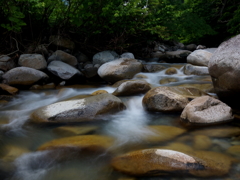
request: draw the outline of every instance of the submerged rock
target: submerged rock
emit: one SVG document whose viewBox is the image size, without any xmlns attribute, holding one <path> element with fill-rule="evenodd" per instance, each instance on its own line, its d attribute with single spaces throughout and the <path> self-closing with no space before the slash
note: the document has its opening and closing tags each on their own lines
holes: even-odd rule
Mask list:
<svg viewBox="0 0 240 180">
<path fill-rule="evenodd" d="M 228 173 L 231 166 L 232 160 L 231 158 L 225 155 L 219 153 L 213 152 L 202 151 L 192 152 L 182 152 L 166 149 L 144 149 L 146 150 L 141 150 L 130 152 L 114 158 L 111 164 L 115 170 L 131 175 L 138 176 L 155 176 L 173 174 L 180 175 L 191 175 L 199 177 L 224 176 Z"/>
<path fill-rule="evenodd" d="M 212 146 L 212 142 L 210 138 L 208 136 L 202 135 L 196 135 L 195 137 L 194 135 L 193 141 L 193 145 L 194 149 L 199 150 L 207 150 Z"/>
<path fill-rule="evenodd" d="M 86 134 L 91 133 L 97 130 L 99 128 L 96 126 L 62 126 L 64 127 L 60 127 L 53 129 L 53 132 L 61 136 L 71 136 L 82 135 Z"/>
<path fill-rule="evenodd" d="M 134 59 L 129 59 L 121 58 L 104 64 L 98 69 L 98 73 L 100 77 L 107 81 L 112 83 L 125 79 L 129 79 L 133 78 L 134 75 L 142 71 L 142 64 L 136 60 Z"/>
<path fill-rule="evenodd" d="M 160 86 L 162 87 L 157 87 L 150 90 L 146 93 L 142 101 L 143 105 L 144 108 L 149 111 L 162 112 L 167 112 L 182 111 L 185 107 L 190 101 L 191 98 L 195 98 L 199 96 L 205 95 L 205 93 L 197 89 L 193 88 L 173 87 L 168 87 Z"/>
<path fill-rule="evenodd" d="M 5 82 L 10 85 L 31 85 L 39 81 L 44 81 L 49 78 L 45 73 L 35 69 L 27 67 L 17 67 L 12 69 L 7 72 L 2 76 L 4 81 Z"/>
<path fill-rule="evenodd" d="M 193 99 L 186 107 L 185 107 L 181 115 L 181 117 L 182 121 L 187 123 L 191 125 L 198 124 L 209 124 L 220 123 L 228 121 L 232 119 L 233 119 L 232 112 L 231 108 L 224 103 L 216 99 L 209 96 L 204 96 Z"/>
<path fill-rule="evenodd" d="M 113 95 L 118 96 L 125 96 L 134 95 L 142 93 L 146 93 L 147 91 L 151 89 L 151 88 L 150 84 L 143 80 L 128 80 L 130 81 L 126 81 L 119 85 L 119 86 L 113 93 Z"/>
<path fill-rule="evenodd" d="M 53 140 L 42 145 L 37 149 L 41 151 L 44 150 L 57 150 L 61 151 L 62 150 L 66 152 L 77 151 L 80 153 L 83 151 L 92 152 L 99 152 L 105 151 L 113 145 L 114 141 L 114 139 L 110 137 L 106 136 L 94 135 L 84 135 L 80 136 L 76 136 L 63 138 Z"/>
<path fill-rule="evenodd" d="M 33 112 L 32 117 L 32 121 L 41 123 L 42 122 L 54 123 L 71 122 L 77 122 L 88 121 L 96 119 L 100 119 L 102 116 L 118 112 L 126 108 L 125 107 L 125 106 L 119 98 L 110 94 L 100 94 L 98 95 L 89 97 L 77 100 L 72 100 L 60 102 L 55 103 L 41 108 Z"/>
</svg>

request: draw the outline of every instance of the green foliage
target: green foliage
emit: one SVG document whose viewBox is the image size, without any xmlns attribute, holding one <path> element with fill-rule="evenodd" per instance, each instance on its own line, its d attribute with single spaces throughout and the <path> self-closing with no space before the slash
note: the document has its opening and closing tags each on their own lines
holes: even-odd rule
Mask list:
<svg viewBox="0 0 240 180">
<path fill-rule="evenodd" d="M 152 37 L 173 40 L 178 40 L 185 43 L 197 41 L 207 35 L 213 35 L 221 32 L 225 32 L 232 35 L 239 33 L 240 25 L 240 5 L 238 0 L 200 0 L 124 0 L 57 0 L 9 0 L 6 2 L 0 1 L 0 5 L 1 27 L 8 31 L 19 32 L 32 30 L 35 26 L 35 31 L 45 30 L 47 32 L 54 30 L 56 33 L 69 32 L 76 34 L 86 41 L 91 40 L 106 41 L 105 44 L 107 43 L 124 47 L 128 47 L 130 44 L 125 42 L 129 39 L 133 38 Z"/>
</svg>

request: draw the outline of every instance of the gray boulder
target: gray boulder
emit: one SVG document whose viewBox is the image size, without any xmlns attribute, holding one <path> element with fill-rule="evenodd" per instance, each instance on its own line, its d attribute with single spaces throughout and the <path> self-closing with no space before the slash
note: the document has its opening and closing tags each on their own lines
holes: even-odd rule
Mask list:
<svg viewBox="0 0 240 180">
<path fill-rule="evenodd" d="M 68 80 L 76 76 L 78 76 L 82 75 L 80 71 L 77 69 L 63 62 L 59 61 L 54 61 L 50 62 L 50 63 L 47 68 L 49 72 L 50 71 L 53 74 L 59 77 L 64 80 Z"/>
<path fill-rule="evenodd" d="M 76 57 L 70 54 L 60 50 L 55 51 L 48 59 L 48 62 L 55 61 L 61 61 L 68 64 L 72 66 L 76 66 L 78 63 L 78 61 Z"/>
<path fill-rule="evenodd" d="M 4 82 L 10 85 L 31 85 L 39 81 L 44 81 L 48 79 L 48 77 L 45 73 L 35 69 L 27 67 L 16 67 L 6 72 L 2 77 Z"/>
<path fill-rule="evenodd" d="M 127 52 L 123 53 L 120 57 L 122 58 L 135 59 L 134 55 L 133 54 L 129 52 Z"/>
<path fill-rule="evenodd" d="M 183 71 L 184 69 L 184 74 L 189 75 L 209 75 L 208 67 L 200 66 L 194 66 L 190 64 L 187 64 L 185 65 Z"/>
<path fill-rule="evenodd" d="M 191 53 L 187 58 L 187 62 L 194 65 L 203 66 L 208 66 L 208 64 L 212 56 L 212 51 L 214 50 L 210 50 L 204 49 L 205 50 L 200 49 L 198 50 L 196 50 Z M 216 50 L 215 47 L 214 49 Z"/>
<path fill-rule="evenodd" d="M 89 78 L 93 77 L 97 75 L 97 72 L 99 67 L 96 63 L 96 65 L 91 64 L 87 64 L 84 66 L 84 70 L 83 68 L 82 73 L 88 78 Z"/>
<path fill-rule="evenodd" d="M 41 108 L 32 113 L 32 121 L 39 123 L 43 122 L 52 123 L 74 122 L 78 122 L 94 120 L 99 119 L 106 115 L 118 112 L 125 109 L 126 108 L 125 106 L 119 98 L 110 94 L 101 94 L 77 100 L 72 100 L 60 102 L 55 103 Z"/>
<path fill-rule="evenodd" d="M 57 35 L 52 35 L 51 37 L 50 35 L 49 42 L 56 46 L 62 47 L 68 49 L 73 49 L 75 48 L 75 44 L 74 42 L 67 38 L 62 37 Z"/>
<path fill-rule="evenodd" d="M 113 92 L 113 95 L 118 96 L 123 96 L 134 95 L 142 93 L 145 93 L 151 89 L 151 88 L 150 84 L 143 80 L 129 80 L 127 81 L 126 81 L 120 84 L 118 88 Z"/>
<path fill-rule="evenodd" d="M 216 92 L 218 96 L 222 101 L 237 107 L 239 106 L 240 96 L 240 50 L 239 52 L 240 46 L 240 35 L 238 35 L 222 43 L 213 54 L 213 55 L 208 65 L 209 69 L 209 72 L 212 78 L 212 81 Z"/>
<path fill-rule="evenodd" d="M 94 64 L 99 64 L 101 65 L 107 62 L 112 61 L 119 58 L 119 56 L 116 52 L 112 51 L 103 51 L 101 52 L 100 52 L 94 55 L 93 58 L 93 64 L 96 65 Z"/>
<path fill-rule="evenodd" d="M 232 112 L 231 108 L 224 103 L 216 99 L 209 96 L 203 96 L 194 99 L 185 107 L 181 115 L 181 117 L 182 121 L 187 123 L 188 124 L 192 125 L 197 124 L 209 124 L 220 123 L 228 121 L 232 119 L 233 119 Z"/>
<path fill-rule="evenodd" d="M 28 67 L 39 70 L 42 70 L 46 68 L 47 67 L 47 63 L 43 55 L 39 54 L 22 54 L 20 57 L 18 62 L 19 66 Z"/>
<path fill-rule="evenodd" d="M 136 74 L 142 71 L 142 64 L 136 60 L 134 59 L 129 59 L 121 58 L 104 64 L 98 69 L 98 75 L 105 80 L 112 83 L 125 79 L 130 79 Z"/>
<path fill-rule="evenodd" d="M 0 70 L 5 71 L 5 72 L 9 70 L 15 68 L 13 67 L 17 67 L 16 66 L 13 59 L 8 56 L 1 56 L 0 59 Z"/>
<path fill-rule="evenodd" d="M 196 44 L 189 44 L 185 46 L 186 49 L 190 51 L 192 51 L 196 50 L 197 46 Z"/>
</svg>

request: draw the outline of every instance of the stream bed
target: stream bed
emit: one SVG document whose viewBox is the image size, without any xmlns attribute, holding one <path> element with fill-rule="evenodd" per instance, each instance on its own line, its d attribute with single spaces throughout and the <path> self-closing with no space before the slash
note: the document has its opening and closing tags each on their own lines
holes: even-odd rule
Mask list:
<svg viewBox="0 0 240 180">
<path fill-rule="evenodd" d="M 209 147 L 204 149 L 208 151 L 218 152 L 232 156 L 226 152 L 230 146 L 240 144 L 240 139 L 233 136 L 226 136 L 217 137 L 207 133 L 219 129 L 224 129 L 229 128 L 229 131 L 240 125 L 235 120 L 230 123 L 216 126 L 191 128 L 183 126 L 180 122 L 180 113 L 151 113 L 144 110 L 142 106 L 142 102 L 143 94 L 132 96 L 122 96 L 118 97 L 126 104 L 127 109 L 116 114 L 107 116 L 100 121 L 62 124 L 43 125 L 28 123 L 31 117 L 31 113 L 38 108 L 74 97 L 81 96 L 88 96 L 98 90 L 104 90 L 111 94 L 117 88 L 107 85 L 96 86 L 80 85 L 69 87 L 60 87 L 56 89 L 29 91 L 22 91 L 9 103 L 0 105 L 0 176 L 7 180 L 179 180 L 200 180 L 204 179 L 223 180 L 234 180 L 240 179 L 240 164 L 235 162 L 232 166 L 227 176 L 221 177 L 213 177 L 209 178 L 193 177 L 184 176 L 176 174 L 153 177 L 138 177 L 127 175 L 123 173 L 115 171 L 110 165 L 112 157 L 118 155 L 134 150 L 167 146 L 184 146 L 196 149 L 195 135 L 194 132 L 202 130 L 202 134 L 208 137 L 211 141 Z M 50 157 L 48 151 L 37 151 L 38 147 L 45 143 L 55 139 L 72 136 L 57 129 L 66 126 L 82 127 L 82 134 L 93 135 L 101 135 L 113 137 L 116 140 L 112 147 L 114 156 L 106 153 L 94 153 L 85 155 L 84 153 L 76 158 L 71 158 L 60 161 Z M 209 76 L 184 75 L 182 68 L 183 64 L 171 64 L 171 67 L 175 67 L 178 73 L 169 75 L 165 74 L 165 70 L 153 73 L 140 73 L 135 76 L 136 79 L 143 78 L 154 87 L 163 86 L 191 86 L 199 88 L 211 87 L 211 80 Z M 186 129 L 186 133 L 167 141 L 153 144 L 143 142 L 144 138 L 154 133 L 148 127 L 152 125 L 163 125 L 177 127 Z M 168 80 L 160 85 L 159 81 L 164 79 Z M 201 144 L 196 147 L 202 150 Z M 239 160 L 237 156 L 233 156 L 234 159 Z M 206 145 L 203 141 L 202 146 Z M 214 93 L 209 93 L 214 96 Z"/>
</svg>

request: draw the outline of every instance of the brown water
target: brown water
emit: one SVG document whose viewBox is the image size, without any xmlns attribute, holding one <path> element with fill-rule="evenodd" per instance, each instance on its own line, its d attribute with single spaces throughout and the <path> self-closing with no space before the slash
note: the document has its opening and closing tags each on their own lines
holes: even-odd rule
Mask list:
<svg viewBox="0 0 240 180">
<path fill-rule="evenodd" d="M 168 180 L 187 179 L 185 180 L 205 179 L 196 177 L 184 177 L 175 175 L 162 177 L 131 177 L 118 172 L 114 171 L 109 164 L 113 155 L 105 153 L 99 154 L 83 155 L 75 159 L 73 158 L 60 162 L 50 158 L 47 151 L 39 152 L 35 150 L 44 143 L 54 139 L 63 137 L 62 135 L 55 132 L 54 129 L 61 126 L 65 126 L 67 124 L 50 125 L 52 126 L 28 124 L 30 115 L 37 108 L 79 95 L 88 95 L 97 90 L 105 90 L 112 94 L 115 88 L 104 86 L 95 88 L 86 86 L 81 88 L 67 88 L 59 94 L 59 90 L 31 91 L 23 91 L 12 101 L 0 107 L 0 159 L 0 177 L 11 180 L 120 180 L 124 179 L 151 180 Z M 155 144 L 144 144 L 142 139 L 152 133 L 148 128 L 149 125 L 165 125 L 185 128 L 179 122 L 180 113 L 165 114 L 161 113 L 149 113 L 143 110 L 141 102 L 144 95 L 137 95 L 139 96 L 120 97 L 128 109 L 115 115 L 106 117 L 103 121 L 70 124 L 76 126 L 93 126 L 95 130 L 88 133 L 89 134 L 107 135 L 115 138 L 117 143 L 115 143 L 113 148 L 116 155 L 133 150 L 144 148 L 158 147 L 168 145 L 172 143 L 183 143 L 191 147 L 194 147 L 193 134 L 194 129 L 188 129 L 188 132 L 179 137 L 167 142 Z M 177 75 L 165 75 L 164 71 L 157 73 L 139 73 L 148 76 L 146 80 L 154 86 L 160 86 L 159 81 L 165 78 L 176 78 L 179 82 L 172 82 L 163 86 L 178 86 L 186 84 L 209 84 L 209 77 L 191 76 L 185 76 L 179 68 Z M 218 137 L 210 137 L 212 145 L 207 150 L 224 153 L 233 143 L 240 144 L 240 141 L 231 137 L 224 138 Z M 208 178 L 209 179 L 219 180 L 240 179 L 240 167 L 236 162 L 226 177 Z M 218 127 L 237 126 L 236 120 L 232 122 Z M 15 153 L 9 154 L 10 150 L 15 150 Z M 213 130 L 218 126 L 211 127 Z M 201 127 L 194 130 L 202 129 Z M 4 169 L 2 173 L 1 168 Z"/>
</svg>

